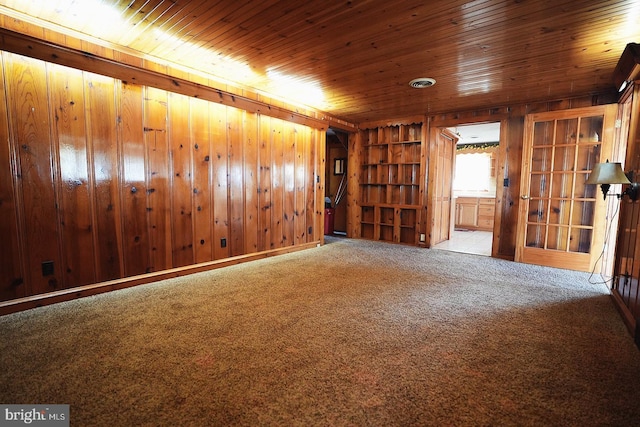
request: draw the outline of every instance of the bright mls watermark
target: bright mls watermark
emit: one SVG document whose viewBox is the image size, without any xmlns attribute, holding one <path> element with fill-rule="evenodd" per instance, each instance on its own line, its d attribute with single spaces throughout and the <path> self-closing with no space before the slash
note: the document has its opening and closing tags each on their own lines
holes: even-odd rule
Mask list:
<svg viewBox="0 0 640 427">
<path fill-rule="evenodd" d="M 12 404 L 10 405 L 0 405 L 0 427 L 32 425 L 42 427 L 69 427 L 70 410 L 69 405 L 22 405 Z"/>
</svg>

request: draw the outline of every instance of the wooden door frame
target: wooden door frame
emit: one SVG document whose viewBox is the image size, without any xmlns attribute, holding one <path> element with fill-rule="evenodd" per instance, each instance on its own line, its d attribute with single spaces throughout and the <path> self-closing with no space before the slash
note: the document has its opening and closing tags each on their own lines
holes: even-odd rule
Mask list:
<svg viewBox="0 0 640 427">
<path fill-rule="evenodd" d="M 500 130 L 499 143 L 496 161 L 496 188 L 495 207 L 492 246 L 492 257 L 499 257 L 499 248 L 500 230 L 502 219 L 502 211 L 504 192 L 503 179 L 508 177 L 508 171 L 505 166 L 507 155 L 507 145 L 505 142 L 505 138 L 508 134 L 508 122 L 509 116 L 506 114 L 502 114 L 497 117 L 493 116 L 479 116 L 475 120 L 469 119 L 461 120 L 459 119 L 438 121 L 435 127 L 432 121 L 432 117 L 428 119 L 427 124 L 428 128 L 425 132 L 427 136 L 427 149 L 429 154 L 426 161 L 426 165 L 428 179 L 427 184 L 426 217 L 426 237 L 425 246 L 429 248 L 433 246 L 431 242 L 432 229 L 434 220 L 433 215 L 433 210 L 435 202 L 435 174 L 433 171 L 435 165 L 430 162 L 437 133 L 442 129 L 450 127 L 460 126 L 473 124 L 496 123 L 500 123 Z M 455 211 L 455 206 L 452 202 L 452 211 Z"/>
<path fill-rule="evenodd" d="M 426 132 L 428 143 L 426 148 L 427 154 L 426 158 L 427 169 L 426 173 L 427 179 L 427 193 L 425 222 L 426 224 L 426 233 L 424 245 L 428 248 L 433 247 L 433 231 L 435 219 L 434 213 L 434 209 L 436 202 L 436 193 L 437 161 L 437 147 L 439 135 L 446 127 L 440 126 L 435 127 L 429 126 Z"/>
<path fill-rule="evenodd" d="M 447 128 L 440 127 L 434 128 L 434 132 L 432 135 L 434 143 L 430 145 L 429 159 L 439 159 L 439 139 L 442 137 L 449 139 L 454 146 L 452 150 L 452 154 L 449 163 L 451 170 L 451 178 L 453 179 L 455 168 L 455 145 L 459 139 L 456 135 Z M 438 203 L 437 198 L 438 194 L 437 189 L 439 185 L 438 179 L 440 171 L 437 168 L 439 162 L 436 161 L 430 171 L 433 175 L 428 178 L 433 184 L 431 188 L 433 192 L 430 198 L 431 206 L 427 208 L 431 214 L 429 220 L 431 227 L 429 234 L 429 244 L 432 246 L 438 243 L 434 243 L 434 229 L 436 225 L 435 220 L 435 210 Z M 453 214 L 455 206 L 455 201 L 453 197 L 453 180 L 450 183 L 450 204 L 448 216 L 449 218 L 449 224 L 448 228 L 449 240 L 454 226 L 453 219 Z"/>
<path fill-rule="evenodd" d="M 345 156 L 335 157 L 331 157 L 331 149 L 339 147 L 331 146 L 328 141 L 329 135 L 325 130 L 325 168 L 324 172 L 325 184 L 325 193 L 331 190 L 331 178 L 336 174 L 332 174 L 336 159 L 343 159 L 345 171 L 342 175 L 346 181 L 345 193 L 343 199 L 344 207 L 343 211 L 345 228 L 344 232 L 348 237 L 350 228 L 349 223 L 350 216 L 349 189 L 349 166 L 348 162 L 349 156 L 349 147 L 354 134 L 337 128 L 330 127 L 334 132 L 336 138 L 340 143 L 345 152 Z M 334 205 L 335 212 L 334 215 L 334 221 L 339 216 L 339 209 Z M 322 210 L 324 213 L 324 198 L 323 196 Z"/>
</svg>

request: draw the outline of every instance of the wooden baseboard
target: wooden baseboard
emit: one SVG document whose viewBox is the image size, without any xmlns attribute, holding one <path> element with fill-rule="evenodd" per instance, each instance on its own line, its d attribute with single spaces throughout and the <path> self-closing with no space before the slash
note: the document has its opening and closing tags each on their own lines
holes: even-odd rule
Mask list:
<svg viewBox="0 0 640 427">
<path fill-rule="evenodd" d="M 0 303 L 0 315 L 4 315 L 43 306 L 126 288 L 161 280 L 183 276 L 191 274 L 225 267 L 251 261 L 312 248 L 322 245 L 321 240 L 309 243 L 239 256 L 156 272 L 67 289 L 6 301 Z"/>
</svg>

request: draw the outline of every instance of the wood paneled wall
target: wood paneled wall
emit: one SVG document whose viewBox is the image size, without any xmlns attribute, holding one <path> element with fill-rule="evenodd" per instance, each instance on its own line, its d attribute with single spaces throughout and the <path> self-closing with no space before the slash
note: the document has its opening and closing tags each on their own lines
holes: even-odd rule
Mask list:
<svg viewBox="0 0 640 427">
<path fill-rule="evenodd" d="M 324 131 L 255 113 L 150 87 L 129 84 L 118 80 L 2 51 L 0 73 L 0 223 L 0 297 L 3 301 L 236 256 L 320 241 L 324 230 L 320 230 L 322 206 L 317 206 L 322 185 L 316 180 L 323 157 Z"/>
<path fill-rule="evenodd" d="M 640 274 L 640 202 L 624 197 L 620 203 L 619 223 L 614 268 L 613 290 L 612 294 L 628 328 L 635 336 L 636 344 L 640 346 Z M 620 128 L 620 138 L 628 142 L 626 154 L 625 171 L 632 172 L 632 182 L 640 181 L 640 79 L 628 86 L 627 90 L 622 94 L 619 106 L 619 119 L 622 124 Z"/>
</svg>

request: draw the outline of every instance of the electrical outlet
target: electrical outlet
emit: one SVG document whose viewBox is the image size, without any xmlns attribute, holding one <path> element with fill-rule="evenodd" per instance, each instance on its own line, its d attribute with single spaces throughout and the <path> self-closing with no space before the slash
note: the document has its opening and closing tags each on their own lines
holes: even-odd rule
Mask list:
<svg viewBox="0 0 640 427">
<path fill-rule="evenodd" d="M 228 245 L 227 244 L 226 238 L 221 238 L 221 247 L 224 248 Z"/>
<path fill-rule="evenodd" d="M 43 278 L 45 276 L 55 275 L 54 274 L 54 262 L 52 261 L 43 261 L 41 265 Z"/>
</svg>

